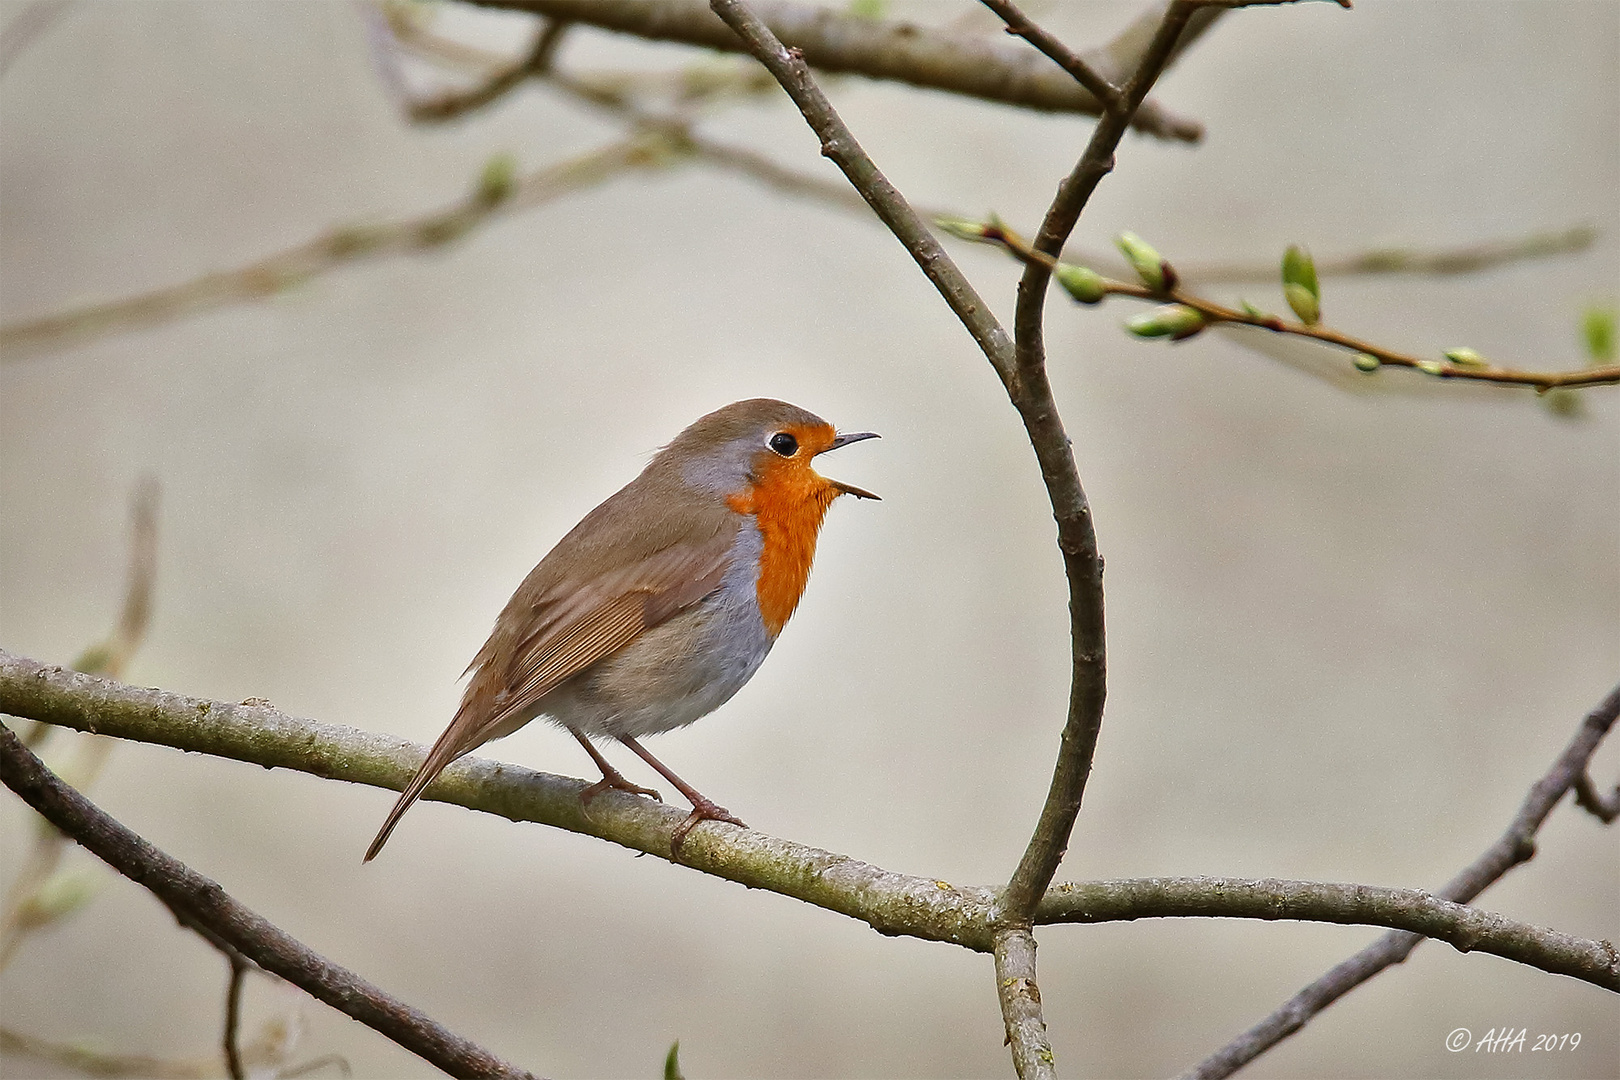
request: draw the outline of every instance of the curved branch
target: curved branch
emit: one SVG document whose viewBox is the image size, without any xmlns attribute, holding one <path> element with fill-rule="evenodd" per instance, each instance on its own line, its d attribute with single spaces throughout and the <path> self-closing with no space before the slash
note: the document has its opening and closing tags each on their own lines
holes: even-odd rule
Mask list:
<svg viewBox="0 0 1620 1080">
<path fill-rule="evenodd" d="M 1071 640 L 1071 698 L 1049 791 L 1031 839 L 1007 887 L 1006 906 L 1009 919 L 1027 922 L 1057 870 L 1077 817 L 1101 725 L 1106 688 L 1103 564 L 1089 506 L 1046 371 L 1042 319 L 1051 270 L 1038 262 L 1030 262 L 1018 287 L 1015 323 L 1017 381 L 1012 397 L 1039 461 L 1053 511 L 1069 589 Z M 1050 206 L 1035 244 L 1036 250 L 1057 256 L 1096 185 L 1113 168 L 1113 156 L 1131 117 L 1166 64 L 1196 5 L 1178 0 L 1169 9 L 1120 94 L 1120 108 L 1108 112 L 1098 124 L 1082 156 Z"/>
<path fill-rule="evenodd" d="M 1462 952 L 1484 952 L 1620 992 L 1620 954 L 1607 942 L 1584 939 L 1443 899 L 1425 891 L 1348 884 L 1261 879 L 1174 877 L 1059 884 L 1046 894 L 1036 912 L 1036 924 L 1089 923 L 1168 917 L 1219 917 L 1385 926 L 1444 941 Z"/>
<path fill-rule="evenodd" d="M 1038 53 L 999 41 L 960 35 L 912 24 L 864 18 L 804 4 L 767 2 L 754 5 L 774 36 L 801 53 L 810 66 L 829 73 L 847 73 L 945 91 L 1041 111 L 1099 115 L 1098 99 Z M 711 12 L 704 0 L 467 0 L 478 6 L 520 11 L 661 41 L 670 41 L 733 53 L 749 51 L 731 29 Z M 1152 104 L 1136 118 L 1135 127 L 1146 134 L 1184 142 L 1199 142 L 1204 131 L 1199 123 L 1172 115 Z"/>
<path fill-rule="evenodd" d="M 379 1032 L 455 1077 L 504 1077 L 533 1080 L 532 1074 L 510 1065 L 321 956 L 227 895 L 220 886 L 149 844 L 58 779 L 21 742 L 9 728 L 0 723 L 0 779 L 46 819 L 105 862 L 158 897 L 183 925 L 224 946 Z M 238 985 L 237 961 L 233 958 L 233 1002 Z M 240 1059 L 232 1062 L 233 1070 L 240 1070 Z"/>
<path fill-rule="evenodd" d="M 1467 904 L 1510 870 L 1534 857 L 1536 849 L 1534 837 L 1549 813 L 1584 773 L 1599 744 L 1620 717 L 1620 685 L 1616 687 L 1583 721 L 1581 727 L 1550 770 L 1533 785 L 1508 829 L 1490 848 L 1437 892 L 1438 897 Z M 1386 968 L 1404 961 L 1423 939 L 1418 934 L 1396 930 L 1342 962 L 1287 1001 L 1275 1011 L 1183 1075 L 1183 1080 L 1221 1080 L 1305 1026 L 1313 1016 Z"/>
</svg>

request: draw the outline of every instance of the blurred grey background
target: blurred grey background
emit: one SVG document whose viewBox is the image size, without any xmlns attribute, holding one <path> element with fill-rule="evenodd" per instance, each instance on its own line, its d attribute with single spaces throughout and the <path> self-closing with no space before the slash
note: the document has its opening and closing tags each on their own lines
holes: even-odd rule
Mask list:
<svg viewBox="0 0 1620 1080">
<path fill-rule="evenodd" d="M 430 741 L 451 715 L 462 670 L 512 588 L 558 537 L 698 414 L 747 395 L 780 396 L 885 439 L 843 452 L 831 473 L 885 497 L 833 508 L 804 605 L 760 674 L 725 709 L 651 748 L 696 785 L 766 831 L 952 883 L 1002 882 L 1020 854 L 1045 792 L 1067 691 L 1065 595 L 1045 496 L 1019 424 L 985 362 L 896 242 L 873 221 L 692 164 L 625 176 L 498 223 L 436 254 L 357 264 L 264 302 L 0 363 L 0 644 L 61 664 L 107 631 L 123 587 L 128 493 L 146 471 L 163 482 L 157 615 L 130 680 Z M 1350 393 L 1211 335 L 1174 348 L 1127 339 L 1124 301 L 1086 310 L 1055 296 L 1047 318 L 1052 370 L 1106 555 L 1111 682 L 1102 745 L 1062 878 L 1222 873 L 1436 887 L 1485 848 L 1620 671 L 1620 404 L 1612 387 L 1588 393 L 1584 420 L 1557 419 L 1524 391 Z M 358 861 L 392 794 L 139 745 L 123 745 L 92 792 L 99 804 L 311 945 L 496 1051 L 548 1076 L 653 1076 L 677 1037 L 688 1076 L 1010 1076 L 988 957 L 878 934 L 840 917 L 565 833 L 423 803 L 374 865 Z M 1160 84 L 1159 100 L 1208 124 L 1200 148 L 1129 138 L 1075 236 L 1093 250 L 1129 227 L 1178 260 L 1275 260 L 1289 241 L 1326 256 L 1391 243 L 1435 248 L 1587 222 L 1602 232 L 1588 252 L 1459 278 L 1397 276 L 1324 282 L 1326 319 L 1390 346 L 1428 352 L 1460 344 L 1535 368 L 1579 365 L 1579 311 L 1620 292 L 1620 4 L 1381 2 L 1238 11 L 1218 26 Z M 359 9 L 344 3 L 79 3 L 11 65 L 0 85 L 0 318 L 12 321 L 234 267 L 339 225 L 415 215 L 459 197 L 497 150 L 534 169 L 609 141 L 619 126 L 537 85 L 448 128 L 411 128 L 375 74 Z M 1378 933 L 1364 927 L 1151 920 L 1040 933 L 1045 1010 L 1064 1074 L 1144 1078 L 1185 1068 Z M 1430 943 L 1251 1068 L 1254 1077 L 1620 1076 L 1620 1006 L 1596 988 Z M 112 879 L 79 918 L 30 940 L 0 980 L 5 1025 L 43 1037 L 175 1057 L 216 1049 L 225 964 L 137 887 Z M 831 84 L 833 101 L 887 174 L 916 202 L 1034 225 L 1092 124 L 852 78 Z M 1537 858 L 1484 896 L 1485 907 L 1589 937 L 1620 934 L 1620 842 L 1567 804 L 1552 814 Z M 836 178 L 782 95 L 717 112 L 701 130 Z M 295 1060 L 337 1051 L 363 1076 L 429 1076 L 429 1067 L 318 1004 Z M 703 56 L 579 28 L 558 58 L 569 70 L 681 68 Z M 1448 1031 L 1508 1026 L 1584 1036 L 1575 1052 L 1446 1053 Z M 487 750 L 548 772 L 591 774 L 567 734 L 536 725 Z M 1105 41 L 1137 5 L 1060 3 L 1030 9 L 1073 45 Z M 996 311 L 1010 318 L 1016 267 L 995 250 L 951 247 Z M 518 52 L 526 19 L 447 10 L 444 32 Z M 896 5 L 894 16 L 996 29 L 972 4 Z M 261 979 L 250 988 L 250 1028 L 293 1001 Z M 11 874 L 28 822 L 9 799 L 0 810 Z M 1274 285 L 1211 289 L 1280 307 Z M 8 1057 L 6 1076 L 52 1075 L 49 1065 Z M 1611 739 L 1595 775 L 1612 784 L 1620 759 Z"/>
</svg>

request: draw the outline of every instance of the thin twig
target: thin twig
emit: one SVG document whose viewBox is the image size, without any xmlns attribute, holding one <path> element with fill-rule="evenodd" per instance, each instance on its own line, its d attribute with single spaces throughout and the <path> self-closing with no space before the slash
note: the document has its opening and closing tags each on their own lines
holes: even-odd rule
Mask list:
<svg viewBox="0 0 1620 1080">
<path fill-rule="evenodd" d="M 439 249 L 504 213 L 537 206 L 626 170 L 660 168 L 670 160 L 668 137 L 656 132 L 639 132 L 591 152 L 541 169 L 495 189 L 483 184 L 458 202 L 427 214 L 382 224 L 343 227 L 238 269 L 205 275 L 184 283 L 101 304 L 95 304 L 0 327 L 0 358 L 14 359 L 44 348 L 54 348 L 233 304 L 277 295 L 334 267 L 364 259 Z"/>
<path fill-rule="evenodd" d="M 1489 849 L 1435 894 L 1465 905 L 1511 870 L 1535 856 L 1535 836 L 1548 814 L 1586 771 L 1592 755 L 1620 715 L 1620 685 L 1585 717 L 1578 731 L 1552 767 L 1531 789 L 1508 828 Z M 1184 1074 L 1183 1080 L 1221 1080 L 1305 1026 L 1314 1015 L 1386 968 L 1404 961 L 1423 939 L 1415 933 L 1398 931 L 1388 934 L 1341 963 L 1288 1000 L 1274 1012 Z"/>
<path fill-rule="evenodd" d="M 242 992 L 249 964 L 240 954 L 232 950 L 225 953 L 230 972 L 226 996 L 226 1008 L 225 1023 L 222 1041 L 227 1070 L 233 1080 L 246 1080 L 246 1073 L 238 1041 L 240 1025 Z"/>
<path fill-rule="evenodd" d="M 1011 342 L 995 318 L 916 213 L 870 159 L 812 78 L 805 59 L 797 50 L 787 50 L 762 20 L 737 0 L 715 0 L 714 10 L 739 36 L 751 52 L 782 85 L 821 140 L 822 152 L 843 171 L 855 188 L 901 242 L 971 334 L 1004 382 L 1013 377 Z"/>
<path fill-rule="evenodd" d="M 1033 22 L 1009 0 L 981 0 L 985 5 L 1006 23 L 1006 32 L 1024 39 L 1064 69 L 1099 101 L 1105 111 L 1119 109 L 1122 104 L 1119 89 L 1088 65 L 1082 58 L 1056 37 Z"/>
<path fill-rule="evenodd" d="M 42 37 L 73 5 L 73 0 L 32 0 L 0 30 L 0 76 L 4 75 L 19 56 Z"/>
<path fill-rule="evenodd" d="M 828 73 L 848 73 L 965 95 L 1042 111 L 1100 114 L 1097 98 L 1039 55 L 1007 43 L 910 24 L 855 16 L 824 7 L 784 2 L 758 3 L 760 18 L 777 39 L 800 51 L 807 65 Z M 731 53 L 749 51 L 701 0 L 467 0 L 479 6 L 525 11 L 653 40 L 678 42 Z M 1203 135 L 1202 125 L 1156 107 L 1144 110 L 1135 125 L 1142 133 L 1176 141 L 1197 142 Z"/>
<path fill-rule="evenodd" d="M 375 1030 L 455 1077 L 528 1077 L 532 1075 L 505 1062 L 316 953 L 226 894 L 220 886 L 159 850 L 120 824 L 54 775 L 4 725 L 0 723 L 0 780 L 54 825 L 124 875 L 149 890 L 172 911 L 181 924 L 230 949 Z"/>
<path fill-rule="evenodd" d="M 1370 356 L 1378 362 L 1369 366 L 1374 373 L 1382 365 L 1416 370 L 1431 377 L 1526 387 L 1541 392 L 1559 388 L 1620 384 L 1620 364 L 1582 367 L 1559 372 L 1537 371 L 1504 367 L 1482 360 L 1465 363 L 1406 354 L 1322 325 L 1284 319 L 1274 314 L 1234 309 L 1199 296 L 1178 283 L 1158 290 L 1142 284 L 1103 278 L 1098 283 L 1099 298 L 1118 296 L 1189 307 L 1203 316 L 1203 325 L 1237 325 L 1314 340 L 1356 354 Z M 1027 266 L 1050 272 L 1061 265 L 1052 255 L 1036 248 L 999 222 L 973 223 L 949 219 L 950 230 L 957 236 L 1000 246 Z"/>
<path fill-rule="evenodd" d="M 489 76 L 484 82 L 470 90 L 444 93 L 435 97 L 410 101 L 406 110 L 411 120 L 420 123 L 439 123 L 458 118 L 489 105 L 504 96 L 530 77 L 542 75 L 547 71 L 568 27 L 569 22 L 547 18 L 536 33 L 530 49 L 523 59 Z"/>
<path fill-rule="evenodd" d="M 1574 787 L 1576 803 L 1607 825 L 1620 818 L 1620 784 L 1616 785 L 1607 798 L 1597 788 L 1589 773 L 1584 770 L 1576 779 Z"/>
<path fill-rule="evenodd" d="M 0 1054 L 26 1056 L 89 1076 L 115 1078 L 152 1078 L 156 1080 L 209 1080 L 219 1075 L 220 1062 L 216 1056 L 210 1055 L 205 1059 L 162 1059 L 146 1055 L 103 1053 L 70 1043 L 58 1043 L 0 1027 Z"/>
<path fill-rule="evenodd" d="M 1490 240 L 1449 248 L 1429 250 L 1407 247 L 1382 247 L 1350 255 L 1315 259 L 1317 277 L 1410 274 L 1446 276 L 1476 273 L 1517 262 L 1580 252 L 1590 247 L 1598 237 L 1598 230 L 1585 224 L 1561 230 L 1534 232 L 1524 236 Z M 1177 268 L 1185 280 L 1207 283 L 1273 283 L 1277 281 L 1277 263 L 1196 263 L 1184 265 L 1178 261 Z M 1082 256 L 1067 261 L 1096 265 Z"/>
</svg>

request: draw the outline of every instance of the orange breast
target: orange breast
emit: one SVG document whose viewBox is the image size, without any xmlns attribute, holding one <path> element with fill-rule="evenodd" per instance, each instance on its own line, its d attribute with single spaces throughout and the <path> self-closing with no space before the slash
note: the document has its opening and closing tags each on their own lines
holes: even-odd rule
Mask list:
<svg viewBox="0 0 1620 1080">
<path fill-rule="evenodd" d="M 728 503 L 736 512 L 754 515 L 763 541 L 757 595 L 763 621 L 772 639 L 777 636 L 797 606 L 806 585 L 813 560 L 818 533 L 829 505 L 840 492 L 810 469 L 775 469 L 748 491 L 728 498 Z"/>
</svg>

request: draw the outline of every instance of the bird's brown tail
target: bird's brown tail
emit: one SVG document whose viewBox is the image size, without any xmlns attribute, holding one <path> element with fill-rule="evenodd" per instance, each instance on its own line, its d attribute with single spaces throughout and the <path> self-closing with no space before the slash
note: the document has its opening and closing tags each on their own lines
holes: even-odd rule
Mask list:
<svg viewBox="0 0 1620 1080">
<path fill-rule="evenodd" d="M 423 763 L 388 815 L 363 858 L 363 862 L 369 862 L 379 853 L 402 817 L 444 768 L 474 747 L 459 745 L 463 740 L 457 723 L 453 722 L 434 744 Z"/>
</svg>

